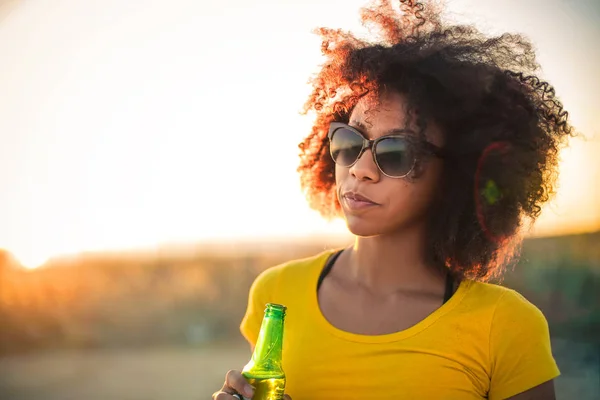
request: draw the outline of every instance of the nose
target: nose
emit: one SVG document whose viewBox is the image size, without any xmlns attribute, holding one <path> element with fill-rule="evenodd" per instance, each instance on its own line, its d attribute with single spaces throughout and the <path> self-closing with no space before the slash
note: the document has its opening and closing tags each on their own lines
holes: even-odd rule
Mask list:
<svg viewBox="0 0 600 400">
<path fill-rule="evenodd" d="M 375 162 L 372 150 L 368 147 L 361 155 L 354 165 L 351 166 L 349 171 L 351 175 L 355 177 L 358 181 L 378 181 L 380 178 L 380 173 L 378 168 Z"/>
</svg>

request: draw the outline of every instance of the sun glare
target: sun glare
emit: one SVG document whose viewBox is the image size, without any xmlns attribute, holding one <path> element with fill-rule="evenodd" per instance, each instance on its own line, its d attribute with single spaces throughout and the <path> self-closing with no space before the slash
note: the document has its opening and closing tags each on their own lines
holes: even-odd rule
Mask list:
<svg viewBox="0 0 600 400">
<path fill-rule="evenodd" d="M 57 255 L 107 249 L 146 248 L 162 243 L 265 237 L 288 238 L 325 234 L 343 234 L 346 228 L 339 221 L 330 225 L 307 207 L 295 169 L 298 163 L 298 144 L 310 130 L 310 118 L 297 115 L 309 91 L 305 80 L 321 61 L 318 38 L 310 30 L 322 24 L 358 29 L 357 11 L 363 0 L 320 2 L 318 14 L 310 3 L 299 7 L 278 1 L 282 17 L 265 24 L 233 6 L 227 13 L 227 24 L 211 13 L 203 2 L 151 2 L 155 6 L 123 7 L 118 0 L 110 0 L 97 7 L 73 0 L 66 0 L 56 7 L 39 6 L 37 2 L 23 2 L 1 22 L 0 51 L 13 67 L 0 76 L 0 135 L 1 183 L 5 190 L 0 198 L 0 246 L 13 253 L 26 269 L 36 269 Z M 600 142 L 575 141 L 572 149 L 564 152 L 558 199 L 544 210 L 536 232 L 542 235 L 600 228 L 598 179 Z M 582 130 L 596 108 L 577 103 L 579 98 L 594 99 L 584 69 L 579 80 L 569 80 L 559 69 L 552 78 L 564 94 L 564 102 L 579 111 Z M 547 23 L 532 30 L 547 65 L 561 66 L 563 58 L 583 59 L 580 53 L 569 53 L 546 38 Z M 477 12 L 498 11 L 483 5 Z M 510 19 L 499 16 L 502 27 Z"/>
<path fill-rule="evenodd" d="M 50 255 L 38 254 L 33 253 L 29 254 L 23 253 L 25 254 L 15 254 L 14 256 L 21 266 L 27 269 L 32 270 L 40 267 L 44 265 L 51 257 Z"/>
</svg>

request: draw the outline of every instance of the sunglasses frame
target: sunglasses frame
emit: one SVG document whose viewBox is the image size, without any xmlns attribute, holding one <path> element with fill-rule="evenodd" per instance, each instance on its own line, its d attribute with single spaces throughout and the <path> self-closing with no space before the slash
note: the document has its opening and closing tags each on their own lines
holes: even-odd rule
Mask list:
<svg viewBox="0 0 600 400">
<path fill-rule="evenodd" d="M 333 161 L 337 164 L 332 154 L 331 143 L 334 133 L 340 129 L 348 129 L 363 139 L 362 147 L 358 155 L 352 164 L 342 167 L 350 168 L 355 165 L 367 149 L 371 150 L 373 160 L 380 172 L 384 175 L 391 178 L 398 179 L 403 178 L 410 174 L 414 169 L 419 156 L 430 155 L 442 158 L 443 156 L 441 148 L 427 141 L 406 135 L 397 134 L 387 135 L 374 139 L 368 139 L 360 130 L 342 122 L 331 122 L 328 133 L 329 145 L 329 151 Z M 411 167 L 404 175 L 398 176 L 389 175 L 384 172 L 378 162 L 374 149 L 379 142 L 387 138 L 400 138 L 406 141 L 409 147 L 416 153 Z"/>
</svg>

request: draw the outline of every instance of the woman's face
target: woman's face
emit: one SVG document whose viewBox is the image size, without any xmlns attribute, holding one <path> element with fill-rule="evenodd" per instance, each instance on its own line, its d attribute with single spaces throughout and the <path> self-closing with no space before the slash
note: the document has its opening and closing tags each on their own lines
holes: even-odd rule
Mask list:
<svg viewBox="0 0 600 400">
<path fill-rule="evenodd" d="M 442 161 L 435 157 L 428 157 L 421 160 L 419 169 L 404 178 L 391 178 L 381 173 L 374 161 L 371 150 L 366 150 L 355 164 L 349 168 L 336 165 L 335 170 L 337 194 L 349 229 L 353 234 L 365 237 L 392 234 L 414 225 L 423 223 L 428 209 L 432 202 L 442 170 Z M 417 126 L 407 126 L 406 101 L 401 95 L 394 93 L 382 96 L 379 102 L 375 103 L 365 98 L 361 99 L 350 116 L 349 125 L 355 127 L 369 139 L 374 139 L 387 135 L 392 131 L 400 129 L 410 129 L 417 133 Z M 443 146 L 443 136 L 434 124 L 429 123 L 425 134 L 426 140 L 438 146 Z M 345 195 L 349 192 L 354 192 L 371 200 L 374 204 L 353 200 L 351 195 Z"/>
</svg>

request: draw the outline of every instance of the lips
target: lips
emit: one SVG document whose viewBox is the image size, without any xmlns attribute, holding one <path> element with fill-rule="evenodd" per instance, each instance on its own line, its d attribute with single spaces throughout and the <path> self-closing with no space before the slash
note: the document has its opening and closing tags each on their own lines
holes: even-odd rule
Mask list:
<svg viewBox="0 0 600 400">
<path fill-rule="evenodd" d="M 348 208 L 352 210 L 361 210 L 367 208 L 380 205 L 367 197 L 361 194 L 356 192 L 349 191 L 344 193 L 343 193 L 342 197 L 344 200 Z"/>
<path fill-rule="evenodd" d="M 372 200 L 365 196 L 360 194 L 360 193 L 348 191 L 350 192 L 344 192 L 343 197 L 344 197 L 352 200 L 364 202 L 368 202 L 373 204 L 377 204 Z"/>
</svg>

